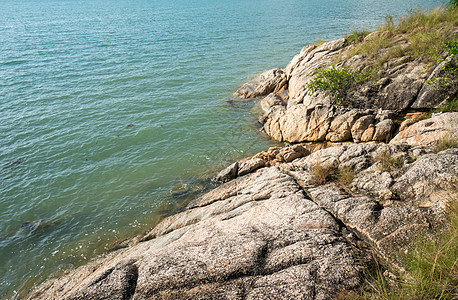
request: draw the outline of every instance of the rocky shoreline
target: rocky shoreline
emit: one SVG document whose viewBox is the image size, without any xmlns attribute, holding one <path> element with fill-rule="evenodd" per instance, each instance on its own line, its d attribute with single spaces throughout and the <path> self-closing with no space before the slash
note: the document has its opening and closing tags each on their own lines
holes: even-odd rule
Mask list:
<svg viewBox="0 0 458 300">
<path fill-rule="evenodd" d="M 437 149 L 437 140 L 458 138 L 458 112 L 441 113 L 424 120 L 405 119 L 397 126 L 396 119 L 400 113 L 412 108 L 426 110 L 439 106 L 445 100 L 434 95 L 450 95 L 457 90 L 439 90 L 425 83 L 432 76 L 440 76 L 440 66 L 431 70 L 419 60 L 387 62 L 385 75 L 376 82 L 361 85 L 354 93 L 356 101 L 365 105 L 355 108 L 342 108 L 318 93 L 308 94 L 303 88 L 313 77 L 315 68 L 332 66 L 337 57 L 343 58 L 339 65 L 359 69 L 364 65 L 365 57 L 347 57 L 351 46 L 343 39 L 305 48 L 283 70 L 277 69 L 265 72 L 255 80 L 242 86 L 234 95 L 246 99 L 256 98 L 263 113 L 259 120 L 264 132 L 275 140 L 296 144 L 273 148 L 231 165 L 219 173 L 215 179 L 222 182 L 220 186 L 194 200 L 184 211 L 164 219 L 150 232 L 104 258 L 78 268 L 66 275 L 45 282 L 29 295 L 29 299 L 301 299 L 331 299 L 344 290 L 354 290 L 360 286 L 366 269 L 374 263 L 374 252 L 388 269 L 402 273 L 402 267 L 393 253 L 405 251 L 418 233 L 439 226 L 445 220 L 445 207 L 450 194 L 457 194 L 458 148 Z M 321 142 L 320 150 L 306 142 Z M 400 39 L 396 45 L 402 47 L 406 42 Z"/>
</svg>

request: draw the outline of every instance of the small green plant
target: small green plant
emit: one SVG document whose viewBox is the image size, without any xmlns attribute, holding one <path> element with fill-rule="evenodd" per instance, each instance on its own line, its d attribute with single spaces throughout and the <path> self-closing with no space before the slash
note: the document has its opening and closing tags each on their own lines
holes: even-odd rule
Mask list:
<svg viewBox="0 0 458 300">
<path fill-rule="evenodd" d="M 387 171 L 391 171 L 399 169 L 403 166 L 404 162 L 403 158 L 398 157 L 398 158 L 392 156 L 389 151 L 384 151 L 374 159 L 375 162 L 379 162 L 380 163 L 379 170 L 383 172 Z"/>
<path fill-rule="evenodd" d="M 437 109 L 433 111 L 437 113 L 450 112 L 457 112 L 458 110 L 458 98 L 456 95 L 455 97 L 445 103 L 440 107 Z"/>
<path fill-rule="evenodd" d="M 435 142 L 434 148 L 434 152 L 437 152 L 435 153 L 448 149 L 453 148 L 457 148 L 458 146 L 458 139 L 456 138 L 454 138 L 449 135 L 446 135 L 444 136 Z"/>
<path fill-rule="evenodd" d="M 352 95 L 358 86 L 370 80 L 373 69 L 356 71 L 349 68 L 337 68 L 334 64 L 331 67 L 327 69 L 319 68 L 315 70 L 315 77 L 305 87 L 308 93 L 313 93 L 318 92 L 330 97 L 332 102 L 345 106 L 356 106 L 353 99 Z"/>
</svg>

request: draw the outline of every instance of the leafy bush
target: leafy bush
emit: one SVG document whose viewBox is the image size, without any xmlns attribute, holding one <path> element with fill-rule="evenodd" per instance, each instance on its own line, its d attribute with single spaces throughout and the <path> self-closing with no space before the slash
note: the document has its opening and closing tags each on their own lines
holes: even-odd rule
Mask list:
<svg viewBox="0 0 458 300">
<path fill-rule="evenodd" d="M 372 73 L 372 69 L 365 71 L 364 70 L 358 71 L 354 71 L 349 68 L 338 68 L 333 65 L 327 69 L 319 68 L 315 70 L 315 77 L 304 87 L 308 92 L 313 93 L 318 92 L 330 97 L 332 102 L 335 103 L 346 106 L 356 106 L 352 94 L 360 84 L 361 84 L 370 80 Z"/>
<path fill-rule="evenodd" d="M 458 97 L 455 97 L 449 101 L 445 103 L 440 107 L 437 109 L 433 111 L 437 113 L 450 112 L 457 112 L 458 110 Z"/>
</svg>

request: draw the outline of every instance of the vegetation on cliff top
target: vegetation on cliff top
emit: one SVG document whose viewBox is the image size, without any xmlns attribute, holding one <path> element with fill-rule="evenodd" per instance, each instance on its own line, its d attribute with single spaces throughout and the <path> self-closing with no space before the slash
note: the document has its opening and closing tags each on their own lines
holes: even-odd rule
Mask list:
<svg viewBox="0 0 458 300">
<path fill-rule="evenodd" d="M 458 69 L 458 9 L 453 0 L 447 7 L 439 7 L 428 13 L 420 10 L 413 10 L 405 17 L 401 17 L 396 25 L 392 16 L 386 16 L 386 22 L 373 32 L 363 31 L 355 31 L 346 37 L 349 46 L 347 51 L 335 62 L 339 64 L 345 60 L 358 55 L 365 57 L 365 62 L 362 68 L 355 69 L 348 67 L 333 65 L 329 68 L 319 68 L 315 70 L 315 77 L 304 87 L 308 92 L 313 93 L 318 92 L 329 97 L 334 104 L 352 107 L 359 107 L 358 103 L 353 98 L 354 92 L 363 84 L 371 80 L 376 80 L 386 75 L 386 69 L 415 60 L 421 61 L 431 69 L 440 63 L 445 61 L 442 66 L 440 79 L 435 77 L 427 82 L 440 88 L 445 88 L 450 85 L 457 85 Z M 450 98 L 450 105 L 443 107 L 443 111 L 456 111 L 456 95 Z"/>
<path fill-rule="evenodd" d="M 375 66 L 381 66 L 385 62 L 393 58 L 408 57 L 413 60 L 419 58 L 426 63 L 432 65 L 445 56 L 447 51 L 441 46 L 456 38 L 458 22 L 458 10 L 456 5 L 450 5 L 447 7 L 439 7 L 430 12 L 424 12 L 418 9 L 410 11 L 408 15 L 400 18 L 397 24 L 392 16 L 387 16 L 385 23 L 372 33 L 365 31 L 356 31 L 347 37 L 348 41 L 353 44 L 350 53 L 350 57 L 358 54 L 369 57 Z"/>
</svg>

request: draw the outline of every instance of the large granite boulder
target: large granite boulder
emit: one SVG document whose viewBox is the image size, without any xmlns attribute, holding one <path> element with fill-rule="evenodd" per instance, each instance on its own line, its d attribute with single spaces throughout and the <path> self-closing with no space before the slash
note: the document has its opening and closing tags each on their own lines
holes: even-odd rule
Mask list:
<svg viewBox="0 0 458 300">
<path fill-rule="evenodd" d="M 438 114 L 428 119 L 417 122 L 398 133 L 390 142 L 390 144 L 426 145 L 431 145 L 444 138 L 453 139 L 458 139 L 458 134 L 457 130 L 458 126 L 458 112 L 452 112 L 450 113 L 446 113 Z"/>
<path fill-rule="evenodd" d="M 234 93 L 234 96 L 246 99 L 250 99 L 268 95 L 268 94 L 273 92 L 276 93 L 280 92 L 286 84 L 287 80 L 286 76 L 282 70 L 278 69 L 273 69 L 264 72 L 256 77 L 251 81 L 243 85 Z"/>
<path fill-rule="evenodd" d="M 383 71 L 373 71 L 374 79 L 355 87 L 346 102 L 352 103 L 353 107 L 343 107 L 335 103 L 328 97 L 317 92 L 312 93 L 306 89 L 307 84 L 314 79 L 317 69 L 334 67 L 338 68 L 342 67 L 357 71 L 364 70 L 370 62 L 368 58 L 361 55 L 350 56 L 353 45 L 347 45 L 345 38 L 325 43 L 306 47 L 285 67 L 284 71 L 277 69 L 263 73 L 254 81 L 244 85 L 234 94 L 243 98 L 266 97 L 261 101 L 262 115 L 260 121 L 266 134 L 278 141 L 297 142 L 315 142 L 328 141 L 335 142 L 352 141 L 356 142 L 379 141 L 388 142 L 397 127 L 392 119 L 396 114 L 405 111 L 410 107 L 419 108 L 438 106 L 441 101 L 437 100 L 442 87 L 430 84 L 432 78 L 440 77 L 443 63 L 438 65 L 433 71 L 419 59 L 414 60 L 407 56 L 390 59 L 383 64 Z M 378 55 L 382 57 L 394 49 L 409 47 L 409 43 L 403 36 L 393 37 L 394 43 L 390 48 L 382 49 Z M 447 87 L 447 97 L 455 93 L 457 84 L 453 84 Z M 388 118 L 380 118 L 380 113 L 388 115 Z M 287 94 L 282 92 L 287 88 Z"/>
</svg>

